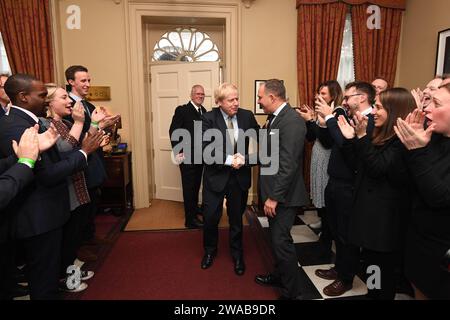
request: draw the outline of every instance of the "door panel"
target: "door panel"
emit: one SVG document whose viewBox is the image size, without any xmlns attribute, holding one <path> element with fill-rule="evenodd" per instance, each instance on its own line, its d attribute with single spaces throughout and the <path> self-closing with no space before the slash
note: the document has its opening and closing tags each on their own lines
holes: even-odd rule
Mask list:
<svg viewBox="0 0 450 320">
<path fill-rule="evenodd" d="M 151 89 L 153 120 L 152 124 L 154 156 L 153 165 L 156 189 L 155 190 L 155 198 L 160 199 L 178 201 L 183 201 L 180 172 L 178 166 L 172 162 L 172 153 L 169 134 L 169 128 L 176 107 L 180 105 L 185 104 L 189 101 L 190 92 L 193 85 L 199 84 L 203 86 L 205 90 L 205 99 L 204 106 L 208 111 L 212 108 L 214 100 L 214 91 L 219 85 L 219 62 L 197 62 L 195 63 L 177 63 L 151 66 Z"/>
</svg>

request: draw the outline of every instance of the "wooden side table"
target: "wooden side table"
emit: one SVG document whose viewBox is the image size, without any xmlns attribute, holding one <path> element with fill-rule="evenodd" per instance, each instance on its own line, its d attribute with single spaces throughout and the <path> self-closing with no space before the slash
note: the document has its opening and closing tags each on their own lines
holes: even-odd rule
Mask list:
<svg viewBox="0 0 450 320">
<path fill-rule="evenodd" d="M 120 208 L 122 214 L 126 212 L 126 209 L 133 209 L 133 203 L 132 177 L 131 172 L 131 152 L 127 152 L 123 154 L 113 154 L 111 155 L 105 154 L 104 160 L 105 168 L 107 175 L 107 179 L 104 183 L 102 189 L 102 193 L 99 205 L 99 207 L 106 208 Z"/>
</svg>

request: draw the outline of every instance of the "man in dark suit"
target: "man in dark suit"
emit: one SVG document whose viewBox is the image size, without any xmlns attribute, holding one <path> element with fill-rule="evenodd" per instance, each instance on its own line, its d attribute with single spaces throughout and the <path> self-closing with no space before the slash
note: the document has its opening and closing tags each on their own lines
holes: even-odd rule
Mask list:
<svg viewBox="0 0 450 320">
<path fill-rule="evenodd" d="M 204 154 L 205 170 L 203 180 L 204 212 L 203 243 L 205 252 L 201 264 L 201 269 L 206 269 L 211 266 L 217 253 L 218 237 L 218 225 L 222 215 L 224 198 L 227 199 L 227 212 L 229 219 L 229 237 L 231 254 L 234 261 L 234 270 L 237 275 L 242 275 L 245 271 L 245 265 L 243 255 L 242 235 L 243 229 L 242 216 L 246 207 L 249 189 L 251 185 L 251 171 L 249 153 L 250 136 L 253 132 L 255 140 L 259 127 L 252 112 L 239 108 L 239 99 L 237 87 L 231 84 L 224 83 L 215 91 L 215 99 L 219 106 L 203 116 Z M 205 136 L 214 135 L 214 140 L 211 144 Z"/>
<path fill-rule="evenodd" d="M 4 211 L 10 220 L 12 237 L 21 240 L 24 249 L 27 277 L 29 281 L 31 299 L 58 299 L 59 271 L 62 227 L 67 221 L 70 215 L 68 189 L 66 180 L 69 175 L 87 166 L 87 155 L 95 151 L 99 147 L 103 134 L 91 135 L 84 139 L 81 149 L 62 155 L 58 151 L 54 146 L 42 153 L 34 168 L 35 178 L 33 182 L 23 189 Z M 8 157 L 14 153 L 11 144 L 12 140 L 18 141 L 25 130 L 30 127 L 39 124 L 39 133 L 45 130 L 37 117 L 45 116 L 47 91 L 43 83 L 29 75 L 17 74 L 10 77 L 5 84 L 5 90 L 11 100 L 12 106 L 8 116 L 0 119 L 0 157 Z"/>
<path fill-rule="evenodd" d="M 273 78 L 261 85 L 258 91 L 258 102 L 262 107 L 265 113 L 269 114 L 267 129 L 267 143 L 260 142 L 260 155 L 262 148 L 267 148 L 265 154 L 269 154 L 271 168 L 266 164 L 261 164 L 259 181 L 261 200 L 264 205 L 264 213 L 268 217 L 270 234 L 275 261 L 275 269 L 273 273 L 266 275 L 256 275 L 255 280 L 258 284 L 281 287 L 282 293 L 280 299 L 301 299 L 300 284 L 297 255 L 290 232 L 299 208 L 307 204 L 308 200 L 303 177 L 303 151 L 306 132 L 306 126 L 304 120 L 296 115 L 297 114 L 286 101 L 286 91 L 282 81 Z"/>
<path fill-rule="evenodd" d="M 88 166 L 85 171 L 86 181 L 91 201 L 88 205 L 89 209 L 85 211 L 86 215 L 82 220 L 82 228 L 83 232 L 82 237 L 83 241 L 93 245 L 106 244 L 104 240 L 95 237 L 95 217 L 97 210 L 97 204 L 100 192 L 100 188 L 107 177 L 103 160 L 103 150 L 100 148 L 88 158 Z M 89 91 L 91 78 L 86 67 L 78 65 L 74 65 L 66 69 L 65 73 L 66 79 L 71 89 L 69 93 L 69 98 L 73 101 L 73 105 L 80 100 L 85 110 L 85 120 L 83 128 L 83 134 L 89 131 L 90 127 L 93 126 L 106 130 L 119 121 L 120 116 L 110 116 L 100 123 L 93 123 L 91 117 L 95 111 L 96 107 L 86 100 Z M 80 258 L 85 261 L 91 261 L 97 259 L 96 255 L 82 246 Z M 64 118 L 72 123 L 74 122 L 71 116 Z"/>
<path fill-rule="evenodd" d="M 5 115 L 8 111 L 8 105 L 10 101 L 4 89 L 4 85 L 9 76 L 10 75 L 4 74 L 0 74 L 0 118 Z"/>
<path fill-rule="evenodd" d="M 206 109 L 202 106 L 205 97 L 204 88 L 200 85 L 193 85 L 191 92 L 191 100 L 186 104 L 177 107 L 170 126 L 169 133 L 171 138 L 175 130 L 182 129 L 187 130 L 191 138 L 189 150 L 179 153 L 175 156 L 181 162 L 179 166 L 181 172 L 183 195 L 185 215 L 185 227 L 192 229 L 200 228 L 204 225 L 196 216 L 198 209 L 198 197 L 203 171 L 203 164 L 201 160 L 201 155 L 197 156 L 199 163 L 195 162 L 194 133 L 194 125 L 197 121 L 200 125 L 199 127 L 201 131 L 201 118 L 202 114 L 206 113 Z M 176 146 L 179 141 L 171 139 L 172 148 Z"/>
<path fill-rule="evenodd" d="M 344 114 L 333 113 L 332 109 L 320 96 L 316 102 L 316 112 L 325 119 L 327 128 L 321 128 L 319 139 L 331 142 L 332 148 L 328 169 L 329 179 L 325 192 L 325 201 L 328 209 L 330 226 L 336 246 L 336 256 L 335 267 L 328 270 L 324 269 L 318 269 L 314 272 L 318 277 L 328 280 L 334 280 L 334 282 L 324 288 L 323 293 L 328 296 L 339 296 L 352 289 L 354 277 L 358 271 L 359 263 L 359 248 L 348 241 L 350 217 L 353 204 L 353 194 L 356 172 L 356 158 L 343 151 L 344 145 L 346 140 L 338 126 L 337 118 L 341 115 L 348 117 Z M 368 118 L 367 135 L 372 136 L 374 125 L 374 120 L 372 112 L 372 106 L 375 102 L 376 90 L 370 83 L 362 82 L 353 82 L 346 86 L 343 105 L 348 111 L 348 115 L 355 120 L 357 112 Z"/>
<path fill-rule="evenodd" d="M 0 159 L 0 211 L 7 206 L 14 197 L 27 185 L 31 182 L 34 176 L 33 171 L 34 164 L 39 154 L 39 146 L 38 142 L 37 129 L 33 127 L 26 130 L 22 136 L 17 148 L 15 143 L 15 154 L 6 158 Z M 8 239 L 8 222 L 6 214 L 0 214 L 0 300 L 10 299 L 10 292 L 14 285 L 13 272 L 13 244 Z"/>
</svg>

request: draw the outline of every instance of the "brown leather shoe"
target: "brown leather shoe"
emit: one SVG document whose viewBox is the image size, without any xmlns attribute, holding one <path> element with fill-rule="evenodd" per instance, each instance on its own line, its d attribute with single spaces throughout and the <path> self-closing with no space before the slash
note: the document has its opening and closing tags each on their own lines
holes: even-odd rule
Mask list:
<svg viewBox="0 0 450 320">
<path fill-rule="evenodd" d="M 346 284 L 341 280 L 338 279 L 334 281 L 334 282 L 327 286 L 323 289 L 323 293 L 328 296 L 335 297 L 343 295 L 346 292 L 352 289 L 352 284 Z"/>
<path fill-rule="evenodd" d="M 323 269 L 319 269 L 315 270 L 315 275 L 323 279 L 330 280 L 336 280 L 338 276 L 337 272 L 336 272 L 335 268 L 332 268 L 328 270 Z"/>
</svg>

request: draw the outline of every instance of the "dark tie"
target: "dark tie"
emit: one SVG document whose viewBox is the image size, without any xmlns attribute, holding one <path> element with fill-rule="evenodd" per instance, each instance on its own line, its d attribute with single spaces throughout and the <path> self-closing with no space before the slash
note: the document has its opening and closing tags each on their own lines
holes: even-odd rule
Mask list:
<svg viewBox="0 0 450 320">
<path fill-rule="evenodd" d="M 202 108 L 200 107 L 199 106 L 198 111 L 199 116 L 202 116 Z"/>
<path fill-rule="evenodd" d="M 38 121 L 39 128 L 38 133 L 39 134 L 41 134 L 45 132 L 46 130 L 47 132 L 47 128 L 44 125 L 44 124 L 41 120 L 40 118 Z"/>
<path fill-rule="evenodd" d="M 270 130 L 270 128 L 272 121 L 275 117 L 275 115 L 274 114 L 270 114 L 267 119 L 266 122 L 266 129 L 269 130 Z"/>
<path fill-rule="evenodd" d="M 89 107 L 86 100 L 81 100 L 81 102 L 85 110 L 85 111 L 89 117 L 91 117 L 91 113 L 89 109 Z"/>
</svg>

